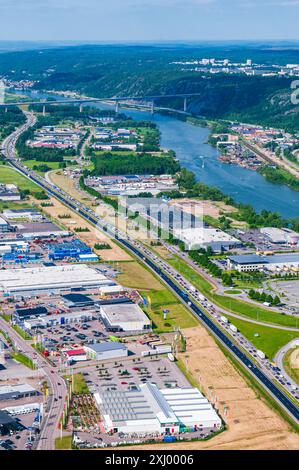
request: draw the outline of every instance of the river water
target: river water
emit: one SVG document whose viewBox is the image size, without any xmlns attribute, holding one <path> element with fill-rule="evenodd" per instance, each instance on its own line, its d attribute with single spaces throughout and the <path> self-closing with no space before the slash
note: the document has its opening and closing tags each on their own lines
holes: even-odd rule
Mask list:
<svg viewBox="0 0 299 470">
<path fill-rule="evenodd" d="M 292 190 L 284 185 L 275 185 L 267 181 L 257 172 L 221 162 L 217 159 L 219 155 L 217 149 L 206 143 L 209 133 L 207 128 L 195 126 L 172 117 L 142 111 L 125 109 L 124 113 L 137 120 L 150 120 L 157 124 L 161 132 L 161 145 L 166 148 L 173 149 L 182 166 L 194 172 L 198 180 L 208 185 L 217 187 L 224 193 L 233 197 L 235 201 L 252 205 L 257 212 L 265 209 L 277 212 L 286 218 L 299 217 L 299 192 Z M 43 99 L 55 96 L 34 92 L 31 96 L 37 99 Z M 111 109 L 111 106 L 102 103 L 94 105 L 102 109 Z"/>
</svg>

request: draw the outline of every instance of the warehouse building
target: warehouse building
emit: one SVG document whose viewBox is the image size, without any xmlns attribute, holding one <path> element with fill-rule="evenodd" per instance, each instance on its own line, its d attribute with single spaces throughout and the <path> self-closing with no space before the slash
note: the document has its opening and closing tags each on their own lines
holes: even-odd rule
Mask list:
<svg viewBox="0 0 299 470">
<path fill-rule="evenodd" d="M 12 228 L 8 222 L 2 217 L 0 217 L 0 233 L 6 233 L 12 231 Z"/>
<path fill-rule="evenodd" d="M 65 230 L 60 229 L 59 227 L 51 222 L 34 222 L 30 223 L 22 223 L 17 226 L 19 233 L 26 239 L 31 240 L 29 239 L 39 238 L 58 237 L 58 236 L 62 237 L 66 237 L 70 235 L 70 232 Z"/>
<path fill-rule="evenodd" d="M 108 279 L 101 273 L 85 264 L 73 264 L 75 265 L 55 266 L 48 266 L 14 269 L 7 269 L 4 271 L 0 271 L 0 292 L 14 294 L 28 293 L 32 294 L 43 291 L 58 291 L 63 289 L 82 288 L 97 288 L 103 285 L 110 285 L 114 283 Z"/>
<path fill-rule="evenodd" d="M 277 244 L 284 244 L 297 245 L 299 241 L 299 234 L 289 229 L 283 228 L 281 229 L 273 227 L 265 227 L 260 229 L 260 232 L 268 238 L 272 243 Z"/>
<path fill-rule="evenodd" d="M 128 356 L 128 350 L 124 344 L 116 342 L 105 342 L 101 343 L 97 343 L 85 346 L 85 350 L 88 358 L 95 360 L 107 360 L 122 357 Z"/>
<path fill-rule="evenodd" d="M 28 384 L 24 383 L 25 384 L 13 385 L 6 385 L 0 386 L 0 401 L 6 400 L 17 399 L 28 397 L 36 396 L 39 395 L 39 392 Z"/>
<path fill-rule="evenodd" d="M 91 297 L 78 293 L 71 293 L 62 296 L 64 303 L 68 308 L 83 307 L 93 306 L 94 305 L 94 301 Z"/>
<path fill-rule="evenodd" d="M 291 253 L 289 254 L 261 256 L 263 255 L 243 255 L 229 256 L 227 259 L 227 265 L 229 270 L 236 270 L 240 272 L 246 272 L 264 270 L 280 272 L 299 272 L 299 253 Z"/>
<path fill-rule="evenodd" d="M 151 329 L 151 322 L 142 310 L 138 305 L 132 302 L 125 302 L 121 303 L 107 304 L 100 303 L 100 315 L 105 327 L 107 331 L 116 332 L 136 332 L 143 331 Z"/>
<path fill-rule="evenodd" d="M 180 389 L 182 388 L 158 390 L 160 389 L 154 384 L 148 382 L 139 386 L 137 390 L 119 391 L 121 390 L 113 391 L 101 390 L 94 394 L 95 400 L 103 418 L 103 424 L 107 433 L 112 432 L 122 432 L 126 434 L 133 433 L 145 433 L 149 434 L 157 432 L 161 434 L 176 434 L 189 429 L 194 431 L 206 428 L 219 429 L 221 426 L 221 420 L 207 399 L 202 396 L 198 389 L 194 388 Z"/>
<path fill-rule="evenodd" d="M 70 313 L 54 314 L 45 316 L 41 316 L 37 318 L 30 318 L 24 319 L 24 328 L 31 330 L 35 328 L 45 328 L 57 325 L 62 325 L 81 322 L 82 323 L 93 320 L 93 311 L 77 311 L 79 312 Z"/>
<path fill-rule="evenodd" d="M 17 308 L 14 313 L 13 316 L 13 320 L 17 322 L 22 322 L 30 318 L 37 318 L 41 316 L 45 316 L 48 315 L 48 311 L 46 307 L 44 306 L 35 306 L 37 307 L 27 308 Z"/>
<path fill-rule="evenodd" d="M 17 187 L 13 184 L 0 184 L 0 200 L 3 201 L 19 201 L 21 198 L 20 194 Z"/>
<path fill-rule="evenodd" d="M 38 211 L 33 209 L 18 209 L 16 210 L 8 209 L 3 211 L 3 216 L 8 219 L 10 220 L 23 219 L 31 220 L 32 221 L 37 220 L 41 220 L 43 219 L 43 215 Z"/>
<path fill-rule="evenodd" d="M 185 249 L 188 251 L 193 250 L 197 250 L 201 248 L 207 249 L 209 246 L 215 252 L 220 252 L 223 250 L 229 250 L 238 247 L 242 246 L 242 244 L 239 240 L 223 231 L 215 228 L 209 228 L 199 227 L 197 228 L 189 228 L 181 230 L 174 230 L 174 237 L 182 241 L 185 245 Z"/>
</svg>

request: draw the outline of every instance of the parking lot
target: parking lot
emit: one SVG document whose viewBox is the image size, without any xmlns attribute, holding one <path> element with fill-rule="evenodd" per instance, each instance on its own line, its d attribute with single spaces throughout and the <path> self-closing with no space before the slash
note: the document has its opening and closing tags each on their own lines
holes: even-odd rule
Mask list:
<svg viewBox="0 0 299 470">
<path fill-rule="evenodd" d="M 170 361 L 166 356 L 156 356 L 143 358 L 139 358 L 132 356 L 127 358 L 123 358 L 108 362 L 102 362 L 88 369 L 82 368 L 81 371 L 89 388 L 92 393 L 96 392 L 100 387 L 109 390 L 114 390 L 119 389 L 124 391 L 133 389 L 139 384 L 149 381 L 156 384 L 160 388 L 165 388 L 177 386 L 180 387 L 186 387 L 190 386 L 189 382 L 175 363 Z M 81 369 L 76 369 L 77 373 Z"/>
</svg>

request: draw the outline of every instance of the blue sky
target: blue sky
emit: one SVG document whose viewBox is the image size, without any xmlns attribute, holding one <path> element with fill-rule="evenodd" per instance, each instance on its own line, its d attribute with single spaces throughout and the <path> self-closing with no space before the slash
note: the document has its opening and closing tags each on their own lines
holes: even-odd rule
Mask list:
<svg viewBox="0 0 299 470">
<path fill-rule="evenodd" d="M 299 0 L 0 0 L 0 15 L 1 21 L 0 40 L 51 40 L 126 41 L 198 40 L 263 39 L 299 39 Z"/>
</svg>

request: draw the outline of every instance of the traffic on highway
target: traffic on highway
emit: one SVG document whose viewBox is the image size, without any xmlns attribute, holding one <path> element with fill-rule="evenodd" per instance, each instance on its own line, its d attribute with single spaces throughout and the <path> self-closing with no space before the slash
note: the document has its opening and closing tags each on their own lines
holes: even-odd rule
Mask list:
<svg viewBox="0 0 299 470">
<path fill-rule="evenodd" d="M 15 154 L 15 144 L 20 134 L 35 123 L 35 117 L 30 113 L 26 111 L 27 123 L 4 140 L 2 151 L 4 156 L 15 169 L 33 181 L 54 197 L 71 209 L 76 211 L 89 222 L 115 239 L 123 247 L 132 253 L 155 273 L 176 295 L 211 333 L 263 387 L 280 405 L 296 423 L 299 423 L 299 409 L 295 401 L 298 397 L 297 391 L 293 390 L 284 379 L 281 371 L 271 365 L 267 359 L 259 358 L 253 345 L 238 332 L 230 331 L 228 325 L 222 321 L 216 307 L 208 302 L 203 295 L 172 267 L 149 249 L 136 240 L 128 236 L 112 225 L 104 222 L 98 218 L 92 210 L 68 195 L 60 188 L 48 182 L 43 178 L 21 164 Z M 40 364 L 48 377 L 52 388 L 52 400 L 50 410 L 41 433 L 40 448 L 45 448 L 50 445 L 58 423 L 63 406 L 64 400 L 55 401 L 58 390 L 59 374 L 51 372 L 47 364 Z M 62 393 L 66 396 L 66 388 L 64 384 Z M 62 395 L 61 389 L 58 395 Z M 20 347 L 25 347 L 22 343 Z"/>
</svg>

